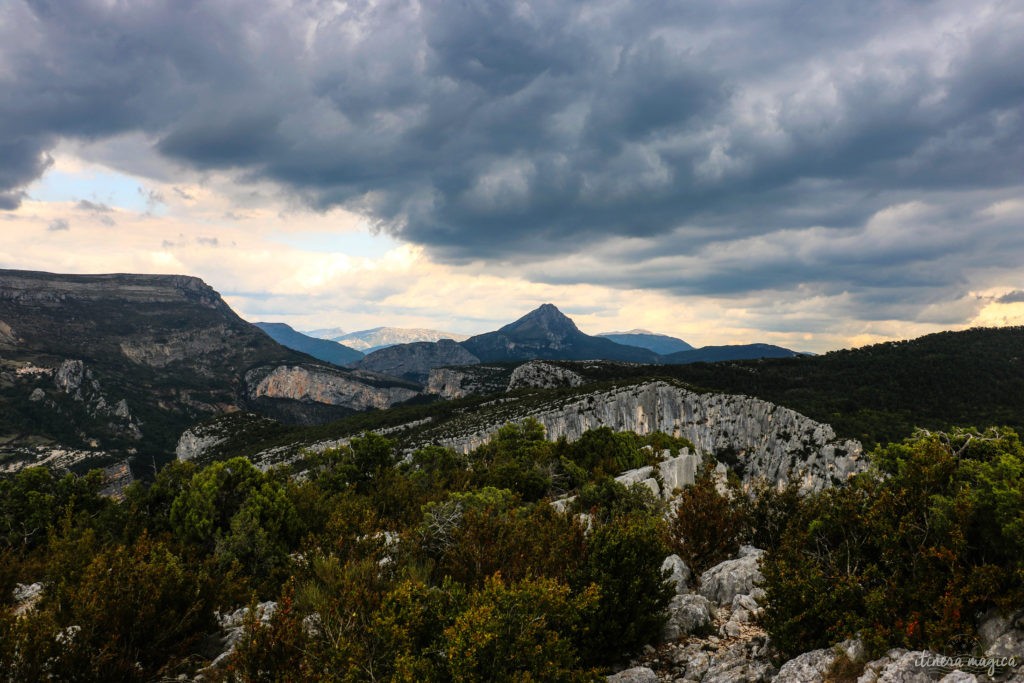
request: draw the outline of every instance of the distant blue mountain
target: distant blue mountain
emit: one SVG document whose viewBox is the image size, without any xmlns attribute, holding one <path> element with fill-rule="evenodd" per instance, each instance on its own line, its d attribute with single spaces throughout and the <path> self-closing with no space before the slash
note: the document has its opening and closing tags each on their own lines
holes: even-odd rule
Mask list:
<svg viewBox="0 0 1024 683">
<path fill-rule="evenodd" d="M 314 338 L 296 331 L 286 324 L 278 323 L 256 322 L 255 326 L 261 329 L 276 342 L 290 349 L 302 352 L 320 360 L 340 366 L 344 366 L 362 359 L 364 354 L 337 342 Z"/>
<path fill-rule="evenodd" d="M 633 346 L 648 349 L 660 355 L 665 355 L 679 352 L 693 350 L 693 346 L 680 339 L 666 335 L 654 333 L 640 329 L 626 332 L 613 332 L 601 333 L 597 335 L 623 345 Z"/>
</svg>

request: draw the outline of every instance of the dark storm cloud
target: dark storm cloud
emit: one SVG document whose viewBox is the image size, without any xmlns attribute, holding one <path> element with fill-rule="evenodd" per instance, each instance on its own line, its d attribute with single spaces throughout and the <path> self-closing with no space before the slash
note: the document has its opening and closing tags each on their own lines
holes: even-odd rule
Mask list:
<svg viewBox="0 0 1024 683">
<path fill-rule="evenodd" d="M 1020 303 L 1024 302 L 1024 291 L 1020 290 L 1014 290 L 996 299 L 998 303 L 1006 304 L 1013 303 Z"/>
<path fill-rule="evenodd" d="M 590 262 L 535 266 L 534 276 L 549 281 L 586 281 L 717 295 L 807 287 L 823 295 L 893 290 L 923 308 L 937 296 L 960 297 L 967 286 L 965 271 L 1005 257 L 1020 260 L 1019 223 L 985 219 L 989 203 L 1020 195 L 1024 162 L 1023 8 L 1016 2 L 771 1 L 753 4 L 700 0 L 686 3 L 442 2 L 361 1 L 334 6 L 308 0 L 273 9 L 241 0 L 115 4 L 82 0 L 54 3 L 19 0 L 0 7 L 0 157 L 0 208 L 16 205 L 22 188 L 46 169 L 49 151 L 60 137 L 94 140 L 133 132 L 154 141 L 160 153 L 198 169 L 228 170 L 244 179 L 276 181 L 314 207 L 344 206 L 365 215 L 380 229 L 425 245 L 444 260 L 498 259 L 517 266 L 573 253 Z M 928 220 L 885 220 L 891 207 L 922 204 Z M 629 248 L 600 250 L 610 240 L 634 239 Z M 864 311 L 878 304 L 870 294 L 862 295 Z"/>
</svg>

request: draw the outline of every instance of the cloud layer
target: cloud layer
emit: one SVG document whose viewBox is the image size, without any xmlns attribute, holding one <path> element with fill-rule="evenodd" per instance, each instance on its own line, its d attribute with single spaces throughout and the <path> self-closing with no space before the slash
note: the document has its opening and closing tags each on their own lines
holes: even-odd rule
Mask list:
<svg viewBox="0 0 1024 683">
<path fill-rule="evenodd" d="M 424 246 L 432 259 L 449 264 L 486 263 L 534 282 L 658 290 L 677 297 L 718 297 L 756 308 L 766 324 L 823 327 L 830 317 L 953 325 L 971 320 L 988 303 L 977 291 L 1021 289 L 1024 257 L 1024 79 L 1024 4 L 1019 2 L 780 0 L 746 3 L 699 0 L 684 3 L 499 1 L 214 2 L 67 0 L 59 3 L 12 0 L 0 8 L 0 208 L 12 209 L 24 200 L 24 189 L 51 165 L 53 149 L 63 140 L 80 140 L 111 166 L 139 171 L 140 157 L 158 157 L 158 173 L 228 174 L 240 185 L 266 183 L 309 208 L 343 207 L 397 238 Z M 812 313 L 786 323 L 782 307 L 817 301 Z M 78 208 L 111 227 L 117 218 L 94 201 Z"/>
</svg>

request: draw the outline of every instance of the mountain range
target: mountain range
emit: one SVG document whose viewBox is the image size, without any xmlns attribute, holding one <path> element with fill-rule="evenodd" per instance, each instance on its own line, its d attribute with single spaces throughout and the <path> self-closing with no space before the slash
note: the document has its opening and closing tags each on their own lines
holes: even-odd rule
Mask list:
<svg viewBox="0 0 1024 683">
<path fill-rule="evenodd" d="M 50 457 L 72 448 L 83 458 L 136 455 L 150 461 L 167 459 L 183 430 L 197 421 L 228 412 L 253 411 L 290 422 L 307 423 L 333 419 L 370 407 L 386 407 L 415 396 L 419 388 L 394 378 L 327 365 L 278 343 L 234 313 L 217 292 L 197 278 L 171 275 L 65 275 L 0 269 L 0 467 Z"/>
<path fill-rule="evenodd" d="M 798 354 L 785 348 L 764 344 L 695 348 L 683 341 L 672 337 L 640 331 L 592 336 L 581 332 L 573 321 L 552 304 L 546 303 L 517 320 L 495 331 L 473 336 L 460 343 L 472 356 L 456 363 L 450 354 L 438 351 L 430 352 L 422 345 L 401 344 L 371 353 L 353 366 L 423 382 L 431 368 L 454 364 L 467 365 L 478 363 L 519 363 L 533 359 L 556 360 L 605 360 L 646 364 L 677 364 L 771 357 L 790 357 Z M 658 354 L 652 347 L 665 349 L 682 348 L 678 352 L 667 355 Z M 412 365 L 416 368 L 415 375 L 406 374 Z"/>
<path fill-rule="evenodd" d="M 338 330 L 318 330 L 307 334 L 311 336 L 326 339 L 340 343 L 350 348 L 366 353 L 370 353 L 380 349 L 399 344 L 419 342 L 435 342 L 445 338 L 460 341 L 467 339 L 466 335 L 422 328 L 377 327 L 369 329 L 347 333 L 343 333 Z"/>
<path fill-rule="evenodd" d="M 515 321 L 493 332 L 472 336 L 461 344 L 482 362 L 497 362 L 520 361 L 539 358 L 548 359 L 571 360 L 603 359 L 644 363 L 658 362 L 658 355 L 646 349 L 619 344 L 604 338 L 587 335 L 581 332 L 572 320 L 560 312 L 554 305 L 547 303 Z"/>
<path fill-rule="evenodd" d="M 396 344 L 363 356 L 335 342 L 310 338 L 283 324 L 250 324 L 238 317 L 212 288 L 196 278 L 168 275 L 65 275 L 0 270 L 0 470 L 72 450 L 80 462 L 107 456 L 164 460 L 173 451 L 183 431 L 200 421 L 228 413 L 249 412 L 296 425 L 314 425 L 350 416 L 355 412 L 521 387 L 572 387 L 590 383 L 667 377 L 704 389 L 755 396 L 792 408 L 866 442 L 900 437 L 914 427 L 904 405 L 915 404 L 914 418 L 926 427 L 961 424 L 1020 423 L 1016 408 L 1024 392 L 1020 361 L 1022 329 L 1012 328 L 932 335 L 914 341 L 809 357 L 768 344 L 704 347 L 661 355 L 649 348 L 615 342 L 614 337 L 645 343 L 686 344 L 681 340 L 640 331 L 588 336 L 552 304 L 543 305 L 505 327 L 465 339 Z M 548 379 L 531 384 L 537 371 L 520 366 L 538 360 L 565 367 L 538 371 Z M 438 390 L 433 388 L 435 371 L 443 371 Z"/>
<path fill-rule="evenodd" d="M 363 358 L 365 354 L 335 341 L 317 338 L 298 332 L 284 323 L 257 322 L 253 324 L 262 330 L 278 343 L 289 348 L 308 354 L 313 357 L 339 366 L 343 366 L 356 362 Z"/>
<path fill-rule="evenodd" d="M 606 338 L 620 344 L 645 348 L 661 355 L 664 355 L 691 350 L 695 347 L 680 339 L 666 335 L 653 333 L 647 330 L 635 329 L 627 332 L 613 332 L 599 333 L 597 336 Z"/>
</svg>

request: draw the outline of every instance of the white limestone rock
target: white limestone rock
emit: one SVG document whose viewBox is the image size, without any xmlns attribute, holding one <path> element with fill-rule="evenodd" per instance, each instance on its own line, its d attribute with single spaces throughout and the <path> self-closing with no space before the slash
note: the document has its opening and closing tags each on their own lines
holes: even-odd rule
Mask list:
<svg viewBox="0 0 1024 683">
<path fill-rule="evenodd" d="M 932 683 L 934 680 L 926 667 L 919 665 L 922 660 L 935 656 L 931 653 L 922 651 L 908 651 L 898 647 L 887 652 L 885 656 L 867 663 L 863 672 L 856 683 Z"/>
<path fill-rule="evenodd" d="M 261 371 L 250 371 L 246 376 L 250 397 L 254 399 L 263 397 L 328 404 L 362 410 L 370 408 L 386 408 L 414 397 L 419 393 L 409 388 L 398 386 L 377 386 L 362 382 L 356 374 L 342 374 L 327 368 L 296 366 L 278 366 L 265 374 Z"/>
<path fill-rule="evenodd" d="M 782 665 L 775 679 L 775 683 L 824 683 L 826 675 L 838 657 L 837 652 L 832 648 L 826 648 L 804 653 Z"/>
<path fill-rule="evenodd" d="M 689 592 L 689 583 L 691 576 L 691 570 L 681 558 L 677 555 L 673 554 L 665 558 L 661 567 L 663 573 L 669 573 L 669 581 L 674 587 L 677 595 L 685 594 Z"/>
<path fill-rule="evenodd" d="M 33 610 L 42 598 L 43 590 L 43 584 L 38 582 L 28 584 L 15 584 L 13 591 L 13 598 L 15 603 L 14 612 L 14 616 L 21 616 Z"/>
<path fill-rule="evenodd" d="M 582 386 L 585 382 L 584 378 L 576 372 L 552 363 L 539 360 L 533 360 L 516 367 L 511 376 L 507 389 L 509 391 L 522 388 L 553 388 Z"/>
<path fill-rule="evenodd" d="M 656 497 L 661 497 L 661 490 L 657 480 L 653 477 L 654 469 L 651 465 L 627 471 L 615 477 L 616 481 L 628 487 L 638 484 L 648 487 Z"/>
<path fill-rule="evenodd" d="M 605 680 L 609 683 L 658 683 L 659 680 L 657 674 L 651 669 L 647 667 L 634 667 L 629 669 L 607 676 Z"/>
<path fill-rule="evenodd" d="M 781 484 L 796 476 L 805 491 L 814 491 L 844 482 L 868 466 L 858 441 L 838 439 L 832 428 L 786 408 L 746 396 L 707 393 L 698 394 L 668 381 L 653 381 L 619 388 L 585 394 L 572 400 L 553 399 L 548 403 L 482 426 L 475 426 L 473 432 L 437 434 L 436 442 L 465 454 L 486 442 L 506 422 L 533 417 L 545 427 L 547 438 L 554 440 L 564 436 L 571 441 L 578 439 L 586 430 L 603 426 L 643 434 L 659 431 L 691 440 L 702 457 L 724 457 L 746 483 L 760 478 Z"/>
<path fill-rule="evenodd" d="M 731 605 L 736 595 L 749 594 L 765 579 L 758 566 L 764 551 L 747 546 L 742 549 L 739 558 L 725 561 L 705 571 L 700 578 L 700 594 L 720 605 Z"/>
<path fill-rule="evenodd" d="M 683 594 L 673 597 L 667 609 L 668 619 L 662 631 L 662 641 L 669 641 L 676 640 L 687 635 L 704 635 L 712 630 L 716 611 L 713 603 L 702 596 L 693 594 Z"/>
</svg>

